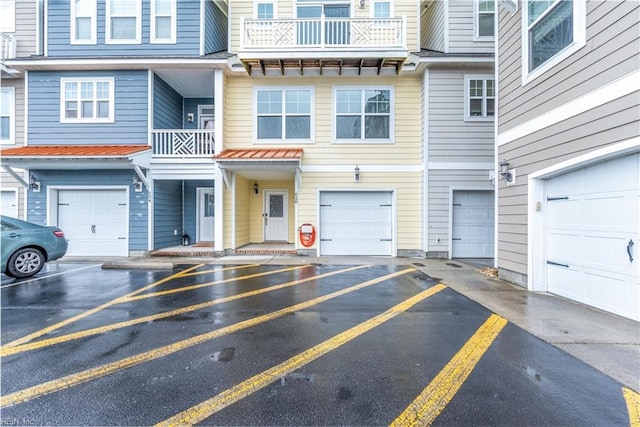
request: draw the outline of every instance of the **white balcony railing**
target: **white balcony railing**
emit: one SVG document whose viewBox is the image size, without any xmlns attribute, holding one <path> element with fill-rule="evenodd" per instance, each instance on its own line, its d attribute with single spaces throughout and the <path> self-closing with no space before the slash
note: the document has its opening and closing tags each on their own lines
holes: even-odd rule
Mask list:
<svg viewBox="0 0 640 427">
<path fill-rule="evenodd" d="M 15 40 L 14 36 L 5 33 L 1 33 L 0 42 L 0 59 L 4 60 L 7 59 L 14 59 L 16 56 L 16 47 Z"/>
<path fill-rule="evenodd" d="M 243 19 L 242 25 L 243 35 L 241 42 L 241 50 L 268 49 L 327 49 L 344 50 L 381 48 L 390 49 L 406 49 L 406 24 L 404 18 L 374 18 L 366 19 L 344 18 L 327 18 L 323 17 L 314 19 L 275 19 L 271 20 L 257 19 Z"/>
<path fill-rule="evenodd" d="M 153 157 L 172 158 L 195 158 L 210 157 L 215 155 L 214 132 L 211 128 L 206 130 L 152 130 L 153 150 Z"/>
</svg>

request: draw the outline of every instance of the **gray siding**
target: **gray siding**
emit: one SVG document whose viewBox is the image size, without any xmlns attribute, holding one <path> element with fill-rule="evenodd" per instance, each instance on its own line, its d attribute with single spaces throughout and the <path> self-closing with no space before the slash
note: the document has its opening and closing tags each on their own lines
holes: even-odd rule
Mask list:
<svg viewBox="0 0 640 427">
<path fill-rule="evenodd" d="M 183 99 L 179 93 L 177 92 L 162 79 L 158 76 L 154 76 L 154 129 L 181 129 L 183 123 L 182 116 Z"/>
<path fill-rule="evenodd" d="M 604 2 L 592 1 L 587 3 L 587 45 L 535 80 L 522 87 L 522 77 L 521 10 L 512 16 L 500 7 L 500 47 L 499 56 L 500 70 L 500 104 L 499 133 L 509 129 L 568 102 L 605 84 L 637 70 L 640 63 L 640 27 L 638 23 L 640 14 L 640 2 L 635 1 L 613 2 Z"/>
<path fill-rule="evenodd" d="M 15 2 L 15 27 L 16 31 L 14 35 L 16 42 L 16 57 L 27 57 L 31 55 L 36 54 L 37 50 L 36 44 L 36 33 L 37 20 L 36 13 L 37 1 L 21 1 L 19 0 Z"/>
<path fill-rule="evenodd" d="M 42 225 L 46 224 L 47 212 L 47 187 L 52 185 L 79 186 L 85 187 L 92 185 L 125 185 L 130 186 L 129 197 L 129 251 L 146 251 L 148 246 L 148 195 L 146 187 L 141 193 L 134 192 L 131 186 L 135 173 L 130 170 L 65 170 L 61 171 L 53 170 L 31 170 L 33 174 L 37 176 L 41 183 L 41 192 L 28 191 L 27 220 Z"/>
<path fill-rule="evenodd" d="M 29 80 L 29 145 L 46 144 L 148 144 L 148 116 L 147 112 L 148 96 L 147 71 L 83 72 L 55 72 L 30 72 L 28 76 Z M 78 124 L 60 123 L 60 79 L 75 77 L 115 77 L 115 122 L 100 124 Z"/>
<path fill-rule="evenodd" d="M 448 53 L 494 53 L 494 41 L 474 41 L 474 8 L 472 0 L 449 0 L 449 40 Z"/>
<path fill-rule="evenodd" d="M 5 88 L 10 87 L 14 87 L 15 115 L 15 120 L 14 139 L 16 147 L 24 145 L 25 123 L 24 113 L 25 91 L 24 79 L 20 78 L 3 78 L 1 86 Z M 7 148 L 11 145 L 2 145 L 1 148 Z"/>
<path fill-rule="evenodd" d="M 154 249 L 158 249 L 180 245 L 183 230 L 182 221 L 182 181 L 154 181 Z M 174 230 L 179 232 L 175 235 Z"/>
<path fill-rule="evenodd" d="M 97 45 L 70 45 L 70 2 L 66 0 L 48 0 L 48 57 L 68 57 L 97 55 L 102 56 L 120 56 L 124 55 L 135 56 L 200 56 L 200 2 L 192 0 L 177 0 L 177 32 L 175 44 L 150 44 L 150 0 L 142 0 L 142 44 L 105 44 L 105 27 L 106 23 L 105 10 L 106 0 L 98 0 L 97 15 Z"/>
<path fill-rule="evenodd" d="M 432 69 L 429 75 L 429 117 L 428 156 L 430 162 L 493 162 L 494 156 L 494 121 L 464 121 L 465 85 L 465 73 L 461 71 L 451 71 Z M 467 74 L 492 76 L 492 70 L 474 70 Z"/>
<path fill-rule="evenodd" d="M 211 1 L 205 1 L 205 54 L 219 52 L 227 50 L 228 45 L 227 41 L 228 35 L 228 19 L 220 9 Z"/>
<path fill-rule="evenodd" d="M 422 49 L 427 49 L 441 52 L 445 52 L 445 40 L 444 36 L 445 32 L 445 16 L 444 18 L 445 5 L 445 1 L 433 1 L 421 16 L 421 37 L 420 44 Z"/>
</svg>

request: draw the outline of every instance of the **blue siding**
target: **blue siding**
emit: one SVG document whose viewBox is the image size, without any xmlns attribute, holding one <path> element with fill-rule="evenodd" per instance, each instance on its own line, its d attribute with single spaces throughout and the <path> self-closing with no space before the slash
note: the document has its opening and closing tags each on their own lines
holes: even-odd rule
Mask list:
<svg viewBox="0 0 640 427">
<path fill-rule="evenodd" d="M 214 181 L 213 179 L 209 181 L 204 180 L 194 181 L 184 181 L 184 225 L 185 231 L 191 238 L 191 242 L 196 242 L 197 238 L 196 230 L 197 228 L 197 187 L 214 187 Z"/>
<path fill-rule="evenodd" d="M 188 113 L 193 113 L 195 119 L 193 123 L 189 123 L 185 121 L 184 125 L 184 129 L 197 129 L 199 125 L 198 120 L 198 105 L 214 105 L 214 98 L 184 98 L 184 116 L 186 117 Z"/>
<path fill-rule="evenodd" d="M 106 19 L 105 14 L 106 0 L 97 0 L 97 45 L 70 45 L 70 4 L 69 0 L 48 0 L 48 57 L 107 56 L 200 56 L 200 1 L 194 0 L 177 0 L 177 31 L 176 44 L 150 44 L 150 0 L 142 0 L 142 44 L 105 44 L 105 29 Z"/>
<path fill-rule="evenodd" d="M 33 170 L 31 171 L 41 183 L 41 192 L 35 192 L 29 190 L 27 209 L 27 220 L 42 225 L 46 224 L 47 210 L 47 187 L 55 185 L 75 186 L 106 185 L 124 185 L 129 186 L 129 250 L 140 251 L 146 251 L 148 247 L 148 191 L 145 187 L 141 193 L 135 193 L 132 184 L 135 173 L 130 170 Z"/>
<path fill-rule="evenodd" d="M 226 51 L 228 48 L 228 19 L 220 9 L 211 1 L 205 1 L 205 54 Z"/>
<path fill-rule="evenodd" d="M 176 246 L 181 244 L 182 228 L 182 181 L 154 181 L 154 249 L 159 249 L 167 247 Z M 178 230 L 178 235 L 174 235 L 174 230 Z"/>
<path fill-rule="evenodd" d="M 182 117 L 182 111 L 183 99 L 179 93 L 177 92 L 162 79 L 157 74 L 154 78 L 154 129 L 181 129 L 183 124 Z"/>
<path fill-rule="evenodd" d="M 28 90 L 28 136 L 30 145 L 47 144 L 148 144 L 148 116 L 147 112 L 148 94 L 148 75 L 146 71 L 82 72 L 70 72 L 50 71 L 44 72 L 34 71 L 29 73 Z M 115 122 L 94 124 L 60 123 L 60 99 L 61 93 L 60 78 L 113 77 L 115 84 Z"/>
</svg>

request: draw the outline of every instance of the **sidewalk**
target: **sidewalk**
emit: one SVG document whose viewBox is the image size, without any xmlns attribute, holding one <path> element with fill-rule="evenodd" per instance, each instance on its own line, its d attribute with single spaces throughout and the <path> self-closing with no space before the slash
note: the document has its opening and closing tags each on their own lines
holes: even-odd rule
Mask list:
<svg viewBox="0 0 640 427">
<path fill-rule="evenodd" d="M 236 256 L 215 258 L 168 258 L 163 257 L 145 258 L 120 258 L 106 261 L 102 268 L 145 269 L 171 269 L 180 264 L 206 263 L 221 264 L 240 264 L 247 263 L 285 265 L 320 264 L 347 265 L 362 264 L 409 265 L 440 281 L 444 284 L 541 339 L 563 350 L 616 380 L 627 387 L 640 393 L 640 323 L 550 294 L 535 293 L 497 278 L 489 277 L 473 266 L 457 261 L 437 259 L 377 257 L 312 257 L 257 255 Z M 74 262 L 73 258 L 65 258 L 63 262 Z"/>
</svg>

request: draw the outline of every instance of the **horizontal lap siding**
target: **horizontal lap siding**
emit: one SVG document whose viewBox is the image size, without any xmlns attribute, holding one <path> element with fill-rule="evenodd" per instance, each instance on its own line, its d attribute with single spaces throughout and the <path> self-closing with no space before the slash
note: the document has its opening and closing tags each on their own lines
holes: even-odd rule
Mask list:
<svg viewBox="0 0 640 427">
<path fill-rule="evenodd" d="M 147 107 L 148 94 L 147 71 L 83 72 L 69 72 L 51 71 L 49 72 L 30 72 L 28 76 L 29 80 L 29 144 L 144 144 L 148 143 Z M 60 78 L 85 78 L 88 77 L 115 77 L 115 123 L 60 123 Z"/>
<path fill-rule="evenodd" d="M 36 15 L 37 1 L 23 1 L 17 0 L 15 3 L 15 32 L 14 34 L 16 46 L 16 57 L 27 57 L 37 53 L 36 27 L 37 23 Z"/>
<path fill-rule="evenodd" d="M 163 181 L 159 180 L 154 182 L 154 249 L 159 249 L 179 245 L 181 244 L 182 224 L 182 186 L 181 181 Z M 174 235 L 174 230 L 178 230 L 178 235 Z"/>
<path fill-rule="evenodd" d="M 494 45 L 493 41 L 474 41 L 474 6 L 472 0 L 452 0 L 448 2 L 449 8 L 449 40 L 448 53 L 493 53 Z"/>
<path fill-rule="evenodd" d="M 220 9 L 215 5 L 213 1 L 205 1 L 205 54 L 223 51 L 227 49 L 228 25 L 228 19 Z"/>
<path fill-rule="evenodd" d="M 234 0 L 229 3 L 229 12 L 231 19 L 231 36 L 230 45 L 231 53 L 237 53 L 240 46 L 242 34 L 242 29 L 241 18 L 250 19 L 254 18 L 254 0 Z M 283 15 L 280 9 L 280 4 L 285 3 L 281 1 L 273 6 L 278 9 L 278 18 L 282 18 L 291 17 L 291 15 Z"/>
<path fill-rule="evenodd" d="M 182 129 L 182 117 L 183 99 L 179 93 L 177 92 L 162 79 L 158 76 L 154 76 L 154 129 Z"/>
<path fill-rule="evenodd" d="M 444 36 L 445 32 L 445 19 L 444 15 L 445 9 L 445 1 L 435 1 L 429 5 L 421 19 L 421 48 L 441 52 L 445 52 L 445 40 Z"/>
<path fill-rule="evenodd" d="M 499 133 L 562 105 L 575 98 L 584 95 L 605 84 L 637 70 L 640 59 L 640 26 L 637 21 L 640 11 L 640 1 L 610 2 L 589 1 L 587 5 L 587 44 L 579 50 L 546 73 L 523 87 L 521 83 L 522 74 L 521 61 L 522 49 L 520 33 L 521 29 L 520 10 L 514 17 L 503 11 L 500 18 L 500 108 L 501 113 Z"/>
<path fill-rule="evenodd" d="M 253 183 L 242 176 L 235 174 L 235 211 L 234 215 L 225 216 L 227 224 L 232 223 L 235 218 L 235 239 L 236 243 L 235 248 L 241 247 L 252 242 L 251 237 L 251 199 L 253 192 Z M 231 247 L 231 241 L 227 241 L 227 247 Z"/>
</svg>

